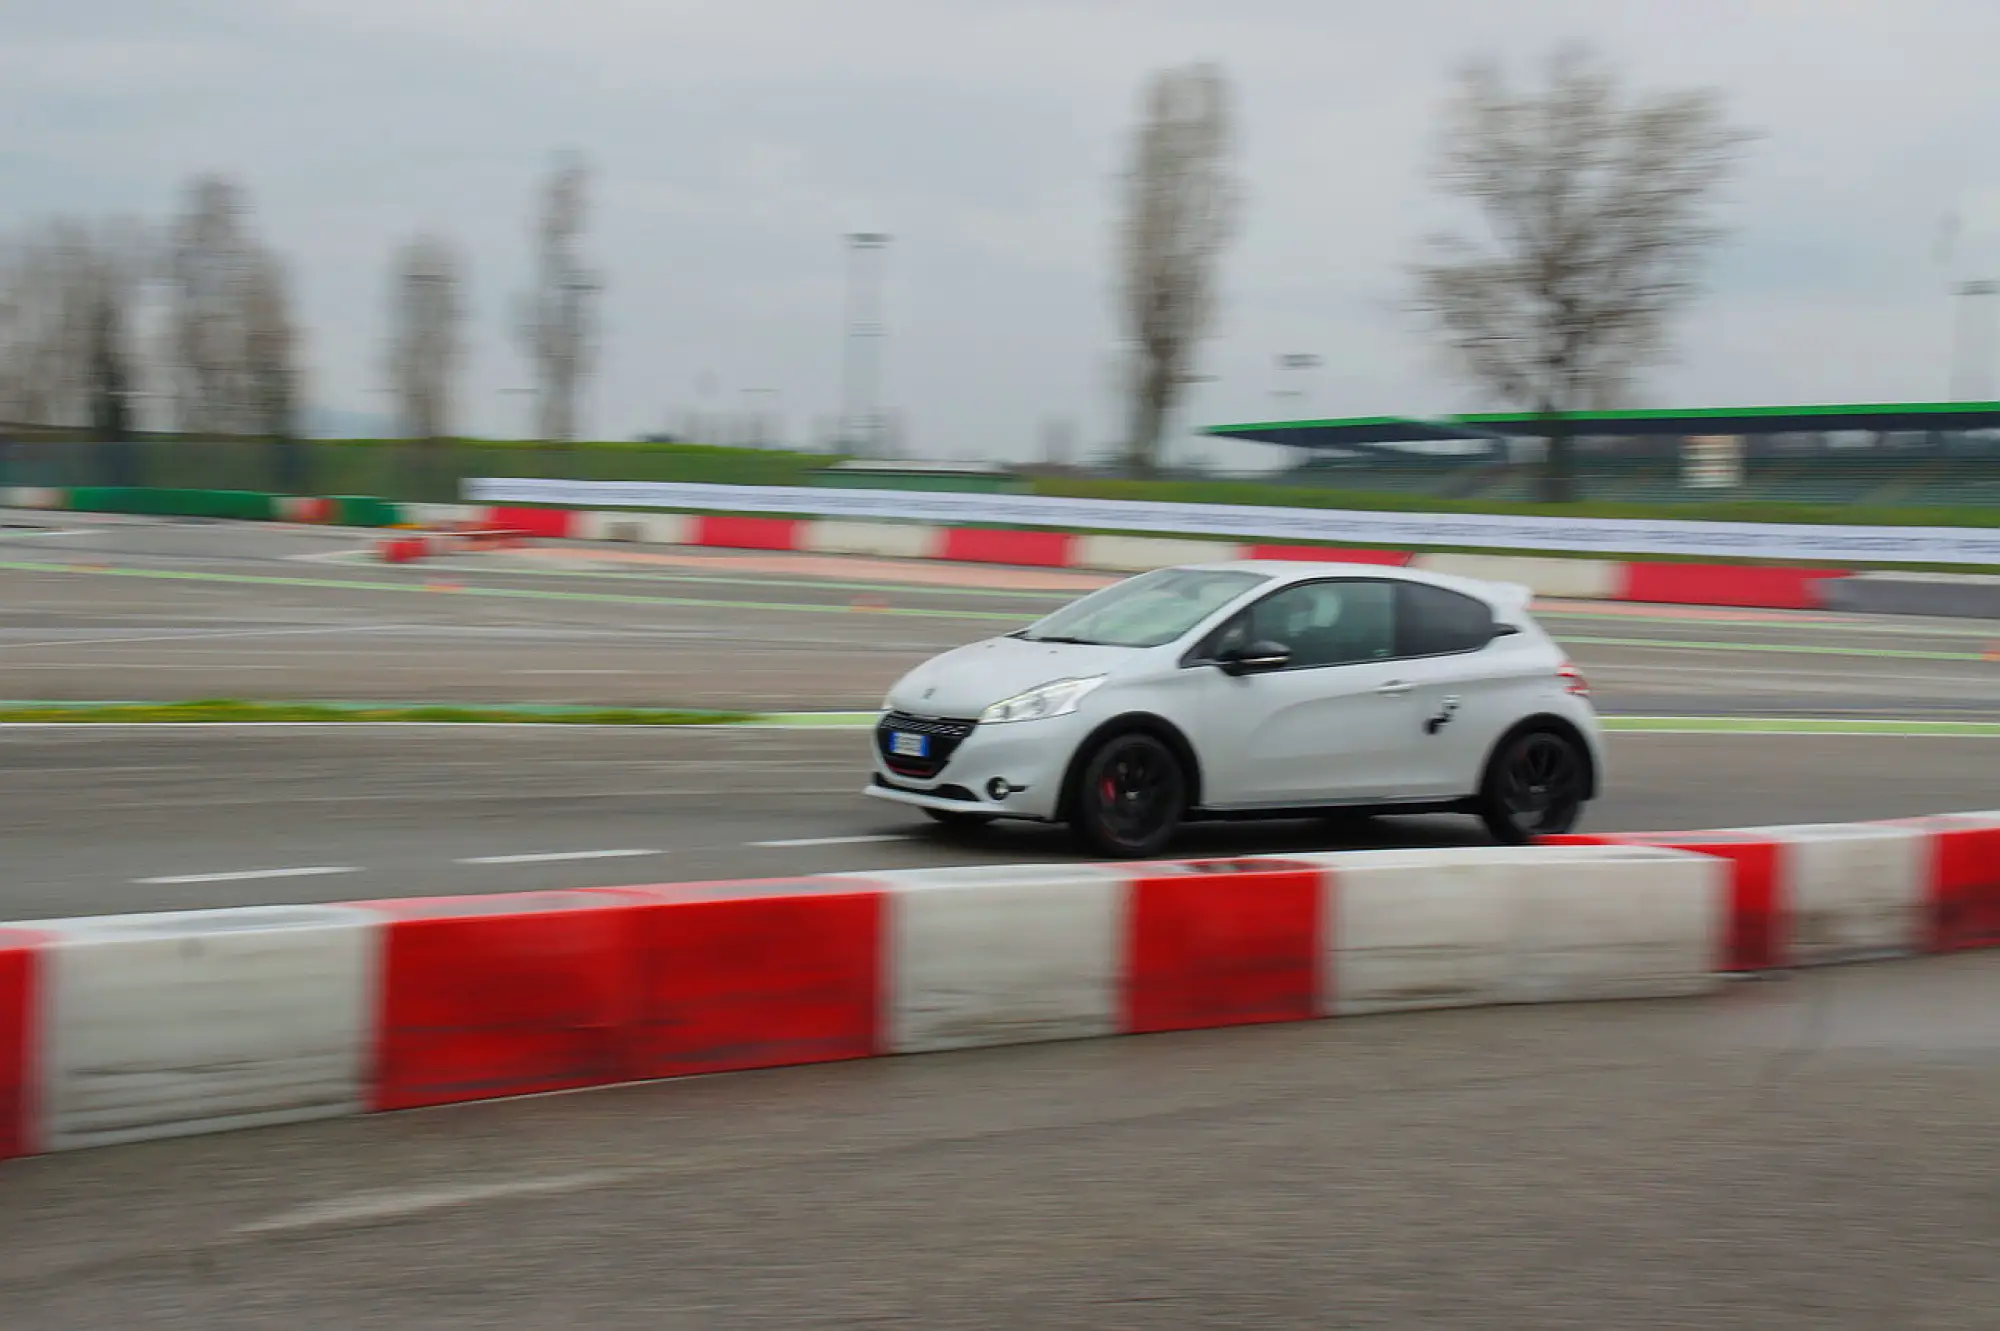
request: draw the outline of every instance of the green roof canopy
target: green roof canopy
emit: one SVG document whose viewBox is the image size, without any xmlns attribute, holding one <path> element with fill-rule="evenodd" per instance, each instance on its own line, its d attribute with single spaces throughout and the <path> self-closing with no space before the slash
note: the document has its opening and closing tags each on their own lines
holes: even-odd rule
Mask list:
<svg viewBox="0 0 2000 1331">
<path fill-rule="evenodd" d="M 1958 431 L 2000 428 L 2000 402 L 1931 403 L 1783 406 L 1574 413 L 1567 418 L 1577 434 L 1607 436 L 1765 435 L 1807 432 L 1889 432 Z M 1537 438 L 1545 432 L 1542 418 L 1532 413 L 1483 413 L 1436 420 L 1396 417 L 1250 423 L 1207 427 L 1206 435 L 1259 441 L 1309 449 L 1337 449 L 1359 446 L 1355 451 L 1380 452 L 1369 445 L 1505 436 Z"/>
</svg>

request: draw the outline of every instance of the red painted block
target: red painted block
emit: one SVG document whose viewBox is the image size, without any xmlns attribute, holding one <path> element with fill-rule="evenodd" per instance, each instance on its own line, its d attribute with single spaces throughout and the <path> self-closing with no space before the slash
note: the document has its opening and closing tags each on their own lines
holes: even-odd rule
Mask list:
<svg viewBox="0 0 2000 1331">
<path fill-rule="evenodd" d="M 1724 971 L 1743 972 L 1773 969 L 1787 964 L 1787 895 L 1783 887 L 1783 844 L 1722 831 L 1554 835 L 1537 839 L 1540 845 L 1640 845 L 1693 852 L 1731 862 L 1731 896 L 1728 927 L 1719 964 Z"/>
<path fill-rule="evenodd" d="M 1790 609 L 1818 609 L 1824 605 L 1818 585 L 1827 580 L 1847 576 L 1846 570 L 1640 562 L 1624 564 L 1625 583 L 1619 599 L 1650 603 Z"/>
<path fill-rule="evenodd" d="M 635 902 L 634 965 L 636 992 L 629 1067 L 633 1078 L 657 1078 L 864 1058 L 883 1053 L 883 964 L 884 890 L 865 882 L 784 879 L 608 889 Z"/>
<path fill-rule="evenodd" d="M 1248 559 L 1314 562 L 1336 562 L 1406 567 L 1414 557 L 1414 553 L 1407 551 L 1321 547 L 1277 544 L 1255 544 L 1247 547 L 1243 557 Z"/>
<path fill-rule="evenodd" d="M 389 1110 L 557 1090 L 625 1081 L 632 995 L 630 959 L 635 912 L 629 902 L 595 892 L 547 892 L 507 895 L 356 902 L 385 916 L 373 1110 Z"/>
<path fill-rule="evenodd" d="M 1323 933 L 1323 869 L 1278 859 L 1139 866 L 1131 890 L 1123 975 L 1123 1031 L 1139 1033 L 1312 1019 L 1318 1013 L 1317 988 Z"/>
<path fill-rule="evenodd" d="M 428 543 L 421 538 L 394 538 L 380 542 L 378 549 L 379 557 L 382 562 L 396 564 L 410 563 L 423 558 L 429 553 Z"/>
<path fill-rule="evenodd" d="M 576 512 L 565 509 L 530 507 L 493 507 L 488 510 L 482 526 L 488 530 L 504 530 L 518 532 L 531 537 L 563 540 L 573 535 L 576 528 Z"/>
<path fill-rule="evenodd" d="M 948 561 L 998 564 L 1004 565 L 1065 568 L 1073 566 L 1075 546 L 1079 538 L 1068 532 L 1029 530 L 1009 530 L 953 527 L 944 530 L 944 548 L 939 558 Z"/>
<path fill-rule="evenodd" d="M 701 516 L 696 518 L 691 544 L 695 546 L 784 551 L 799 550 L 805 524 L 797 519 L 730 516 Z"/>
<path fill-rule="evenodd" d="M 37 965 L 40 936 L 27 931 L 0 929 L 0 1159 L 29 1154 L 36 1149 L 33 1127 L 38 1076 L 39 1027 Z"/>
<path fill-rule="evenodd" d="M 1938 952 L 2000 947 L 2000 823 L 1974 824 L 1944 816 L 1925 820 L 1932 839 L 1932 948 Z"/>
</svg>

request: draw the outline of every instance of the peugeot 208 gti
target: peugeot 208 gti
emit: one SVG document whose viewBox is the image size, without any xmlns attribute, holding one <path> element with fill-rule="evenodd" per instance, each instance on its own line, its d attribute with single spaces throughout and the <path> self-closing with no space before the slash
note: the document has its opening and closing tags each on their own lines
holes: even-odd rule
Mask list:
<svg viewBox="0 0 2000 1331">
<path fill-rule="evenodd" d="M 1092 851 L 1123 858 L 1158 854 L 1188 819 L 1357 813 L 1473 813 L 1504 843 L 1570 830 L 1603 783 L 1604 752 L 1586 681 L 1528 612 L 1529 592 L 1521 587 L 1377 566 L 1244 561 L 1156 569 L 1097 591 L 1023 629 L 946 652 L 911 671 L 887 693 L 876 728 L 870 796 L 915 807 L 945 825 L 965 828 L 1003 818 L 1069 824 Z"/>
</svg>

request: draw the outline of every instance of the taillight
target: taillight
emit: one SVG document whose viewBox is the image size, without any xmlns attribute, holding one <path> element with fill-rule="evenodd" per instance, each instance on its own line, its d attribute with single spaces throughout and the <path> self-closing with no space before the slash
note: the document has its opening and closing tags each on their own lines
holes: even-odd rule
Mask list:
<svg viewBox="0 0 2000 1331">
<path fill-rule="evenodd" d="M 1557 673 L 1567 693 L 1587 699 L 1592 695 L 1588 681 L 1577 667 L 1566 661 L 1560 667 Z"/>
</svg>

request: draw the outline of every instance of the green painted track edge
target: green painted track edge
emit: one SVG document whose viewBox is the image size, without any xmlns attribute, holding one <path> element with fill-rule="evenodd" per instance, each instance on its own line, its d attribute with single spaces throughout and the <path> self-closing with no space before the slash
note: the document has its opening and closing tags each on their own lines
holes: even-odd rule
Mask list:
<svg viewBox="0 0 2000 1331">
<path fill-rule="evenodd" d="M 761 712 L 688 708 L 647 708 L 561 704 L 462 704 L 431 702 L 284 701 L 0 700 L 0 724 L 471 724 L 565 724 L 806 729 L 857 729 L 874 725 L 879 713 L 868 711 Z M 1605 732 L 1623 734 L 1784 735 L 2000 738 L 2000 722 L 1937 719 L 1726 716 L 1613 716 L 1600 718 Z"/>
</svg>

